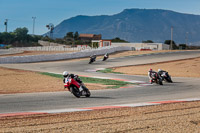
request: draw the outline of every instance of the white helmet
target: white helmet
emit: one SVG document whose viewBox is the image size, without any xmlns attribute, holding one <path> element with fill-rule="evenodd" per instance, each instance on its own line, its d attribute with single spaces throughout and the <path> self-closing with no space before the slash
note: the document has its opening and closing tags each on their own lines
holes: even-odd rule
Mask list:
<svg viewBox="0 0 200 133">
<path fill-rule="evenodd" d="M 66 71 L 64 71 L 63 74 L 64 78 L 66 75 L 67 77 L 69 73 Z"/>
<path fill-rule="evenodd" d="M 160 69 L 158 69 L 158 72 L 163 71 Z"/>
</svg>

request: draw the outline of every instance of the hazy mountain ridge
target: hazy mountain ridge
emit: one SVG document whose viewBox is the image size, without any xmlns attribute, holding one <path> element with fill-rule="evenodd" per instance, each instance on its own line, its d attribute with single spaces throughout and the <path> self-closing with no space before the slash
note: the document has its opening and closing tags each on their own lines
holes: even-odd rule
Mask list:
<svg viewBox="0 0 200 133">
<path fill-rule="evenodd" d="M 186 43 L 186 41 L 190 43 L 195 43 L 200 42 L 200 15 L 186 14 L 167 10 L 155 9 L 126 9 L 120 13 L 112 15 L 91 16 L 87 16 L 81 15 L 64 20 L 60 24 L 55 27 L 54 32 L 54 37 L 61 37 L 65 36 L 67 32 L 74 32 L 78 31 L 80 33 L 85 33 L 102 34 L 103 39 L 111 39 L 117 37 L 124 39 L 131 42 L 139 42 L 147 40 L 151 40 L 155 42 L 163 42 L 171 39 L 171 28 L 173 25 L 173 40 L 177 43 Z"/>
</svg>

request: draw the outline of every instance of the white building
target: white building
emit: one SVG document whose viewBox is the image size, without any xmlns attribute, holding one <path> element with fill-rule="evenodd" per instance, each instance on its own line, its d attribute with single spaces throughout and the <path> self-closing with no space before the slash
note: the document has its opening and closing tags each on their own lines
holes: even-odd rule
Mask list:
<svg viewBox="0 0 200 133">
<path fill-rule="evenodd" d="M 133 50 L 169 50 L 169 48 L 170 46 L 166 44 L 158 43 L 113 43 L 113 41 L 111 45 L 114 46 L 125 46 L 132 47 Z"/>
<path fill-rule="evenodd" d="M 92 40 L 92 47 L 94 43 L 98 43 L 98 47 L 100 47 L 111 46 L 111 40 Z"/>
</svg>

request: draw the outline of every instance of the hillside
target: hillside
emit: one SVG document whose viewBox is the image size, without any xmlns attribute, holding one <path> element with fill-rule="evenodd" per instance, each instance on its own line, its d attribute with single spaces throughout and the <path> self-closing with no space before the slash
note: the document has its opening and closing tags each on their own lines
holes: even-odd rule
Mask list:
<svg viewBox="0 0 200 133">
<path fill-rule="evenodd" d="M 155 42 L 159 42 L 163 43 L 166 40 L 171 40 L 171 28 L 173 25 L 173 39 L 177 43 L 186 43 L 186 41 L 190 43 L 196 44 L 200 43 L 200 37 L 199 39 L 200 31 L 200 15 L 185 14 L 167 10 L 155 9 L 126 9 L 120 13 L 110 16 L 106 15 L 98 16 L 85 16 L 81 15 L 64 20 L 60 24 L 56 26 L 54 32 L 54 36 L 59 38 L 65 36 L 67 32 L 74 32 L 78 31 L 80 33 L 87 33 L 102 34 L 104 39 L 111 39 L 117 37 L 124 39 L 130 42 L 139 42 L 147 40 L 152 40 Z"/>
</svg>

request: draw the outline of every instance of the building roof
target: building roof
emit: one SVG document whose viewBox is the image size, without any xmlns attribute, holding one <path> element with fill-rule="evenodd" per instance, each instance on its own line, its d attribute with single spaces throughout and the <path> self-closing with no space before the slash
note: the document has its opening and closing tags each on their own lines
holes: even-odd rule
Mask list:
<svg viewBox="0 0 200 133">
<path fill-rule="evenodd" d="M 92 38 L 94 37 L 94 34 L 79 34 L 79 37 L 83 37 Z"/>
</svg>

